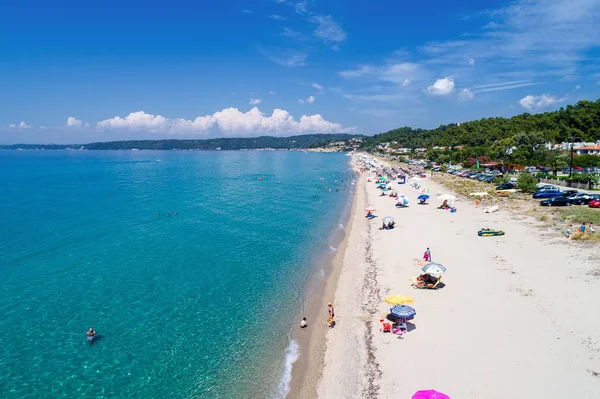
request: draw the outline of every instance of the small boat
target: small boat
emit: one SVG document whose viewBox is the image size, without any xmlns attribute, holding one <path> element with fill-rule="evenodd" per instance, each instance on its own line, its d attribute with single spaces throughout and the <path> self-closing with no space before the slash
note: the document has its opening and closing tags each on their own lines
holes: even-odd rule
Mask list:
<svg viewBox="0 0 600 399">
<path fill-rule="evenodd" d="M 478 231 L 478 235 L 481 237 L 501 236 L 505 235 L 505 232 L 503 231 L 484 228 Z"/>
</svg>

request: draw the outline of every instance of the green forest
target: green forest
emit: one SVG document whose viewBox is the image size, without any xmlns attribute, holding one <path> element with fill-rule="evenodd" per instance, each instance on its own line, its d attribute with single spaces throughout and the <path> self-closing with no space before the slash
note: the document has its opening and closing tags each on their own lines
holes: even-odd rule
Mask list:
<svg viewBox="0 0 600 399">
<path fill-rule="evenodd" d="M 82 147 L 86 150 L 128 150 L 132 149 L 149 150 L 244 150 L 269 148 L 276 149 L 292 149 L 309 148 L 327 142 L 348 140 L 361 135 L 341 134 L 314 134 L 283 137 L 264 136 L 247 138 L 220 138 L 196 140 L 138 140 L 103 142 L 71 145 L 39 144 L 21 144 L 0 146 L 0 149 L 78 149 Z"/>
<path fill-rule="evenodd" d="M 524 113 L 510 118 L 488 118 L 457 124 L 443 125 L 435 129 L 414 129 L 407 127 L 392 130 L 366 139 L 364 144 L 365 149 L 374 151 L 378 144 L 396 142 L 398 147 L 409 148 L 414 156 L 417 148 L 427 148 L 427 158 L 439 162 L 448 162 L 463 163 L 492 160 L 527 165 L 541 164 L 555 169 L 561 167 L 565 162 L 565 152 L 546 150 L 544 143 L 583 142 L 592 142 L 600 140 L 600 100 L 594 101 L 581 101 L 574 105 L 569 105 L 557 111 L 537 114 Z M 600 166 L 600 157 L 592 156 L 582 156 L 575 162 L 581 166 Z M 446 147 L 446 150 L 434 149 L 432 147 Z M 457 146 L 465 146 L 461 149 L 453 148 Z"/>
</svg>

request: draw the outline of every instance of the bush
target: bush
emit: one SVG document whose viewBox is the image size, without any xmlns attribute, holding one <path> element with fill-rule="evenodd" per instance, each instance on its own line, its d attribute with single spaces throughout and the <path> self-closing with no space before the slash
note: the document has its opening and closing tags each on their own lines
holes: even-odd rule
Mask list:
<svg viewBox="0 0 600 399">
<path fill-rule="evenodd" d="M 524 192 L 528 193 L 532 193 L 536 191 L 537 189 L 537 179 L 530 174 L 526 173 L 521 173 L 518 178 L 517 181 L 518 187 Z"/>
</svg>

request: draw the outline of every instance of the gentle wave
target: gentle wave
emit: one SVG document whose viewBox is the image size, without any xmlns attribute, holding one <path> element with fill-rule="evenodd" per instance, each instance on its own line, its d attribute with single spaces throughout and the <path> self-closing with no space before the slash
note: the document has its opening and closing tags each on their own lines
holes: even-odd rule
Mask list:
<svg viewBox="0 0 600 399">
<path fill-rule="evenodd" d="M 277 392 L 274 392 L 273 399 L 284 399 L 288 394 L 290 390 L 290 385 L 292 377 L 292 371 L 293 365 L 298 359 L 300 355 L 300 348 L 296 341 L 292 339 L 287 347 L 285 352 L 284 365 L 283 372 L 278 384 Z"/>
</svg>

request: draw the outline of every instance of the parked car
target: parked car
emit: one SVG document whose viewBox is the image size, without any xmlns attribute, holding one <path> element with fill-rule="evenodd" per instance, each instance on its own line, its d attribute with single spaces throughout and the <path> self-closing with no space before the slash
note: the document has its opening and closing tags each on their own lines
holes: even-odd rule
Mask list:
<svg viewBox="0 0 600 399">
<path fill-rule="evenodd" d="M 533 194 L 533 198 L 549 198 L 561 196 L 561 192 L 557 190 L 542 190 L 538 191 Z"/>
<path fill-rule="evenodd" d="M 544 185 L 540 187 L 539 186 L 537 190 L 539 191 L 550 190 L 556 191 L 560 191 L 558 187 L 554 185 Z"/>
<path fill-rule="evenodd" d="M 474 173 L 471 173 L 468 177 L 471 179 L 475 179 L 481 174 L 477 172 L 472 172 Z"/>
<path fill-rule="evenodd" d="M 580 193 L 579 192 L 578 190 L 565 190 L 560 193 L 562 193 L 561 195 L 565 197 L 569 197 L 573 196 Z"/>
<path fill-rule="evenodd" d="M 574 204 L 577 205 L 588 205 L 590 201 L 598 199 L 600 199 L 600 195 L 598 194 L 594 194 L 578 193 L 578 194 L 571 196 L 567 197 L 572 200 L 573 200 Z"/>
<path fill-rule="evenodd" d="M 465 177 L 473 172 L 468 171 L 464 171 L 460 173 L 459 176 L 461 177 Z"/>
<path fill-rule="evenodd" d="M 490 175 L 488 175 L 483 181 L 490 183 L 494 183 L 493 182 L 496 178 L 496 176 Z"/>
<path fill-rule="evenodd" d="M 594 208 L 600 208 L 600 199 L 595 199 L 597 200 L 591 200 L 588 204 L 589 207 Z"/>
<path fill-rule="evenodd" d="M 552 198 L 551 198 L 541 201 L 540 200 L 540 205 L 543 206 L 569 206 L 573 205 L 573 201 L 570 198 L 561 196 L 557 196 Z"/>
<path fill-rule="evenodd" d="M 488 178 L 488 175 L 483 173 L 478 175 L 477 174 L 476 179 L 479 181 L 483 181 L 487 176 Z"/>
<path fill-rule="evenodd" d="M 503 190 L 516 189 L 517 187 L 518 186 L 514 183 L 504 183 L 496 187 L 496 190 Z"/>
</svg>

